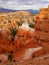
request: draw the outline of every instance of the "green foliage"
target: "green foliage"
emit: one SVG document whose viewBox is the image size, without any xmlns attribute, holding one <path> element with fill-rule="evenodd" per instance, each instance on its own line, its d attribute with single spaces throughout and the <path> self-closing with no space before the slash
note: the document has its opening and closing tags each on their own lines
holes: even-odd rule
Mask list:
<svg viewBox="0 0 49 65">
<path fill-rule="evenodd" d="M 11 41 L 14 41 L 14 38 L 18 30 L 14 28 L 12 28 L 11 31 Z"/>
<path fill-rule="evenodd" d="M 13 60 L 13 52 L 11 51 L 8 56 L 8 60 L 11 61 Z"/>
<path fill-rule="evenodd" d="M 22 22 L 17 22 L 17 25 L 20 26 L 22 25 Z"/>
<path fill-rule="evenodd" d="M 31 23 L 29 23 L 29 27 L 34 28 L 35 26 L 35 24 Z"/>
</svg>

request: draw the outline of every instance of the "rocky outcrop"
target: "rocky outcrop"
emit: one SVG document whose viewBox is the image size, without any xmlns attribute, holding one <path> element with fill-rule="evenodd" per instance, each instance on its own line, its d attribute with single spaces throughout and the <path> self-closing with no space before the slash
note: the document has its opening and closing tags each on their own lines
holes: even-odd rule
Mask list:
<svg viewBox="0 0 49 65">
<path fill-rule="evenodd" d="M 45 46 L 49 45 L 49 6 L 48 8 L 44 8 L 40 9 L 40 13 L 37 15 L 36 16 L 35 28 L 34 39 L 35 43 L 39 44 L 40 45 Z"/>
</svg>

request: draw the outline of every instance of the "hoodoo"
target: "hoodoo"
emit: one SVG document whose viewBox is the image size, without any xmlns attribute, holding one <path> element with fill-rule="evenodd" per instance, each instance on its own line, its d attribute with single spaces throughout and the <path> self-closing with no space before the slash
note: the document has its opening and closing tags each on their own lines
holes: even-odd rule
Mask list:
<svg viewBox="0 0 49 65">
<path fill-rule="evenodd" d="M 40 12 L 41 13 L 37 14 L 35 18 L 36 18 L 35 25 L 34 40 L 34 42 L 40 45 L 45 47 L 48 46 L 49 46 L 49 5 L 48 8 L 42 8 L 41 7 Z"/>
</svg>

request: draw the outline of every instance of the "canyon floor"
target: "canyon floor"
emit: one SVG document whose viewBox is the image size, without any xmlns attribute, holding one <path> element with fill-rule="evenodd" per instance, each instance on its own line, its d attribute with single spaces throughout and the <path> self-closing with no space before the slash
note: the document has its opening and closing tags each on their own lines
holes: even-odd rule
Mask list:
<svg viewBox="0 0 49 65">
<path fill-rule="evenodd" d="M 10 62 L 6 63 L 0 63 L 0 65 L 49 65 L 49 54 L 47 55 L 46 55 L 36 58 L 28 60 L 19 61 L 15 62 L 11 62 L 10 64 Z"/>
</svg>

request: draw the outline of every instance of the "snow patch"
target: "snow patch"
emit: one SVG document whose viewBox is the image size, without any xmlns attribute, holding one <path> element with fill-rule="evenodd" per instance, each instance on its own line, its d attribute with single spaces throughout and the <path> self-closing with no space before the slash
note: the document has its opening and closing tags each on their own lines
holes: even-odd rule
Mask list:
<svg viewBox="0 0 49 65">
<path fill-rule="evenodd" d="M 23 57 L 23 59 L 26 59 L 30 58 L 33 53 L 38 51 L 42 49 L 42 47 L 38 47 L 36 48 L 32 48 L 26 49 L 25 53 Z"/>
<path fill-rule="evenodd" d="M 18 27 L 27 31 L 29 30 L 34 32 L 35 29 L 34 28 L 30 28 L 28 23 L 23 23 L 22 26 Z"/>
</svg>

